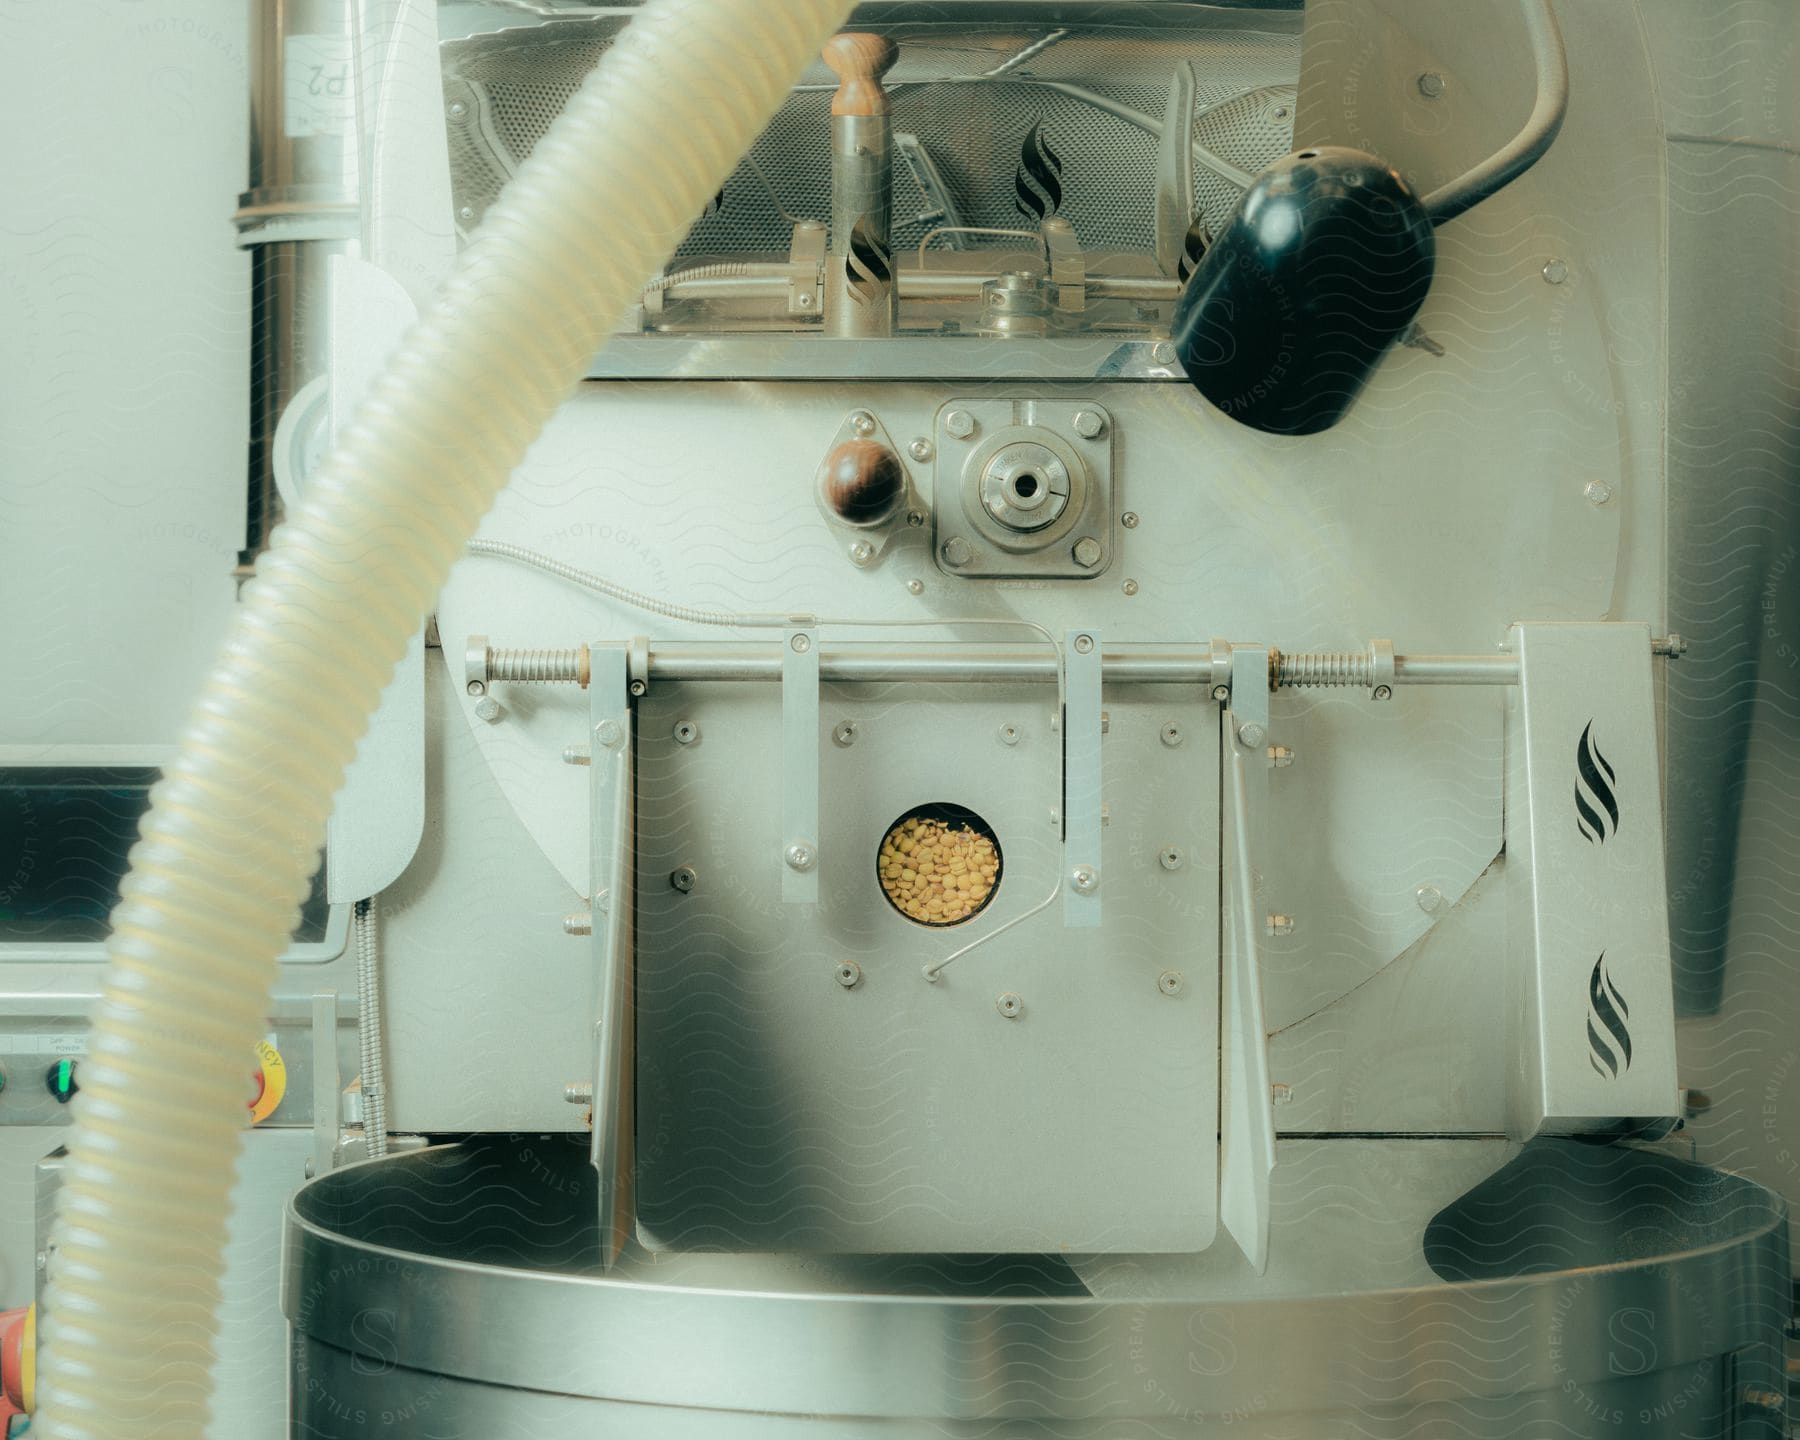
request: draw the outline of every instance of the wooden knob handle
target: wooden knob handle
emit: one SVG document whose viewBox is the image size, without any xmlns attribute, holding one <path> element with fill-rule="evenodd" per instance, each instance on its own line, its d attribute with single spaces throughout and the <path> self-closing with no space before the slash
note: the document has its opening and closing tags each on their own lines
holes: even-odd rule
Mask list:
<svg viewBox="0 0 1800 1440">
<path fill-rule="evenodd" d="M 892 40 L 874 34 L 847 32 L 836 36 L 824 47 L 824 60 L 840 78 L 841 84 L 833 99 L 832 112 L 833 116 L 879 116 L 889 113 L 889 101 L 880 81 L 898 58 L 898 48 Z"/>
</svg>

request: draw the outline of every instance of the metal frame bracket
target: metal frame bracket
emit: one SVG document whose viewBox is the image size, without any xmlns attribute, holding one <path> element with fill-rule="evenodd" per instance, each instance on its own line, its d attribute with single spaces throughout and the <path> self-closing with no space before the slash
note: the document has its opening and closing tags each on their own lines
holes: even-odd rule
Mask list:
<svg viewBox="0 0 1800 1440">
<path fill-rule="evenodd" d="M 1070 928 L 1096 928 L 1102 924 L 1101 890 L 1104 878 L 1101 862 L 1104 817 L 1102 790 L 1102 740 L 1105 724 L 1102 706 L 1102 647 L 1099 632 L 1087 629 L 1065 632 L 1064 799 L 1064 925 Z"/>
<path fill-rule="evenodd" d="M 612 1264 L 630 1236 L 633 1222 L 630 1195 L 633 1132 L 632 985 L 631 919 L 632 915 L 634 750 L 630 646 L 598 643 L 590 648 L 590 817 L 591 943 L 597 984 L 591 1159 L 599 1178 L 599 1224 L 605 1264 Z"/>
<path fill-rule="evenodd" d="M 782 658 L 782 813 L 781 847 L 782 901 L 787 904 L 817 904 L 819 899 L 820 685 L 818 634 L 813 628 L 791 627 L 785 631 Z"/>
</svg>

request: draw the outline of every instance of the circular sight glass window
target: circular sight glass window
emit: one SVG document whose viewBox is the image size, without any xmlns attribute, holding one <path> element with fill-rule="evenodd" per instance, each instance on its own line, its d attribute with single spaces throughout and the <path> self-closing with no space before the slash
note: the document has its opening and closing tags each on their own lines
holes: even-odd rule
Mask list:
<svg viewBox="0 0 1800 1440">
<path fill-rule="evenodd" d="M 878 851 L 877 870 L 882 890 L 891 905 L 908 919 L 926 926 L 941 927 L 965 923 L 988 905 L 996 893 L 1003 868 L 1002 852 L 992 827 L 972 810 L 945 801 L 915 807 L 890 825 Z"/>
</svg>

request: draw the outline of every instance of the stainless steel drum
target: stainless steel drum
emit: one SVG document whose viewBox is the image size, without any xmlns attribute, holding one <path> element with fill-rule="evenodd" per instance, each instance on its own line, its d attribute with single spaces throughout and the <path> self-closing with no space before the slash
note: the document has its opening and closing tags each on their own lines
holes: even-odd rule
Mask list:
<svg viewBox="0 0 1800 1440">
<path fill-rule="evenodd" d="M 561 1138 L 481 1138 L 340 1170 L 301 1189 L 290 1206 L 283 1306 L 291 1322 L 294 1436 L 630 1436 L 637 1440 L 768 1440 L 768 1436 L 1053 1438 L 1256 1437 L 1779 1436 L 1782 1329 L 1790 1295 L 1784 1205 L 1756 1184 L 1685 1163 L 1663 1149 L 1473 1140 L 1287 1141 L 1275 1171 L 1269 1270 L 1258 1277 L 1230 1244 L 1179 1257 L 827 1257 L 629 1253 L 609 1275 L 597 1266 L 595 1177 L 582 1146 Z"/>
</svg>

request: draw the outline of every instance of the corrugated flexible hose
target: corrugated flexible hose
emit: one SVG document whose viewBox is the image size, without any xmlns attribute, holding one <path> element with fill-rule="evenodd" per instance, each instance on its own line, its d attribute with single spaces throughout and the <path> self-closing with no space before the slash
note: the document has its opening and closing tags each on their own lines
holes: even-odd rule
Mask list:
<svg viewBox="0 0 1800 1440">
<path fill-rule="evenodd" d="M 174 759 L 155 790 L 113 920 L 108 976 L 83 1065 L 53 1244 L 37 1432 L 51 1440 L 194 1440 L 206 1427 L 222 1240 L 246 1108 L 249 1056 L 265 1022 L 277 958 L 294 928 L 336 793 L 386 681 L 479 519 L 558 405 L 849 10 L 851 0 L 654 0 L 625 30 L 485 218 L 437 303 L 409 334 L 259 564 Z"/>
</svg>

